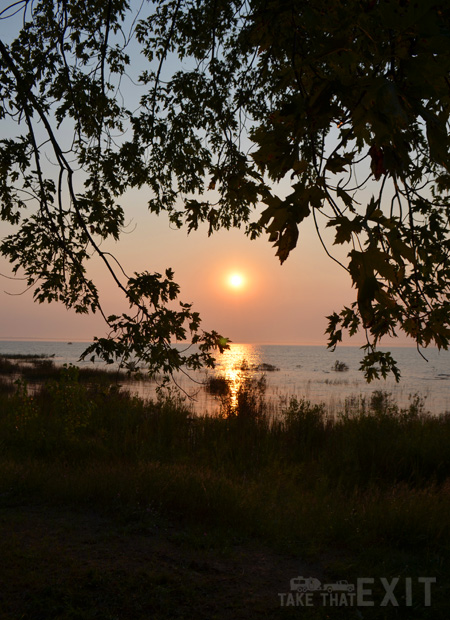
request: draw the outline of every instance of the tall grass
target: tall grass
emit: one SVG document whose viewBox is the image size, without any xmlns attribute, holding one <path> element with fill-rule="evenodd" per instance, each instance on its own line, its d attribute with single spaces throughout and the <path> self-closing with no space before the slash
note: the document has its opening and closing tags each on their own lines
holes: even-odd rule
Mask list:
<svg viewBox="0 0 450 620">
<path fill-rule="evenodd" d="M 61 371 L 61 366 L 56 364 L 52 358 L 55 356 L 9 354 L 2 354 L 0 357 L 0 376 L 5 378 L 18 377 L 30 384 L 42 384 L 51 380 L 59 379 Z M 116 382 L 125 382 L 130 380 L 130 373 L 117 369 L 112 370 L 87 366 L 78 369 L 78 379 L 80 383 L 91 383 L 107 385 Z M 149 376 L 136 373 L 135 377 L 141 380 L 150 380 Z"/>
<path fill-rule="evenodd" d="M 243 382 L 232 400 L 229 394 L 224 397 L 222 415 L 215 417 L 193 415 L 188 403 L 173 397 L 167 400 L 145 401 L 122 390 L 116 385 L 83 383 L 77 367 L 59 368 L 57 378 L 47 382 L 39 393 L 29 393 L 25 380 L 17 381 L 14 394 L 1 394 L 0 434 L 5 448 L 32 455 L 58 458 L 64 440 L 67 459 L 72 450 L 115 458 L 119 455 L 132 461 L 143 458 L 196 460 L 205 463 L 221 463 L 224 468 L 235 465 L 242 469 L 254 468 L 255 463 L 307 464 L 328 478 L 350 487 L 375 483 L 442 484 L 450 475 L 450 416 L 429 416 L 418 396 L 413 398 L 408 408 L 400 409 L 386 392 L 374 392 L 372 397 L 346 401 L 343 411 L 333 416 L 328 415 L 324 406 L 311 404 L 307 400 L 292 398 L 278 417 L 268 414 L 264 396 L 264 384 L 261 380 Z"/>
<path fill-rule="evenodd" d="M 77 368 L 62 368 L 57 378 L 47 383 L 39 394 L 30 394 L 25 383 L 20 381 L 14 394 L 0 394 L 0 494 L 6 497 L 22 493 L 50 500 L 95 503 L 115 509 L 120 505 L 132 505 L 144 511 L 151 508 L 213 527 L 231 527 L 242 532 L 260 535 L 292 549 L 314 550 L 333 543 L 349 547 L 389 545 L 415 552 L 419 549 L 448 551 L 450 496 L 450 416 L 429 416 L 416 397 L 407 409 L 400 409 L 385 392 L 375 392 L 371 398 L 348 403 L 340 414 L 331 418 L 322 406 L 293 398 L 280 416 L 271 416 L 264 408 L 262 384 L 247 383 L 230 410 L 217 417 L 193 415 L 188 405 L 175 398 L 153 402 L 142 400 L 113 386 L 82 384 Z"/>
</svg>

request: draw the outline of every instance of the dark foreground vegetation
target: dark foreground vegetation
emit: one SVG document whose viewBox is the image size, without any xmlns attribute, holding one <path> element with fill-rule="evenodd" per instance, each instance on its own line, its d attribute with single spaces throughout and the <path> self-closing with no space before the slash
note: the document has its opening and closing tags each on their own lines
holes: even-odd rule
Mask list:
<svg viewBox="0 0 450 620">
<path fill-rule="evenodd" d="M 2 354 L 0 357 L 0 376 L 1 384 L 0 391 L 15 391 L 9 379 L 13 376 L 21 379 L 30 384 L 41 383 L 51 380 L 58 380 L 61 372 L 61 367 L 56 364 L 53 360 L 54 356 L 36 355 L 32 354 L 28 355 L 13 354 L 9 355 Z M 118 370 L 107 370 L 92 366 L 86 366 L 81 368 L 77 369 L 77 381 L 81 383 L 111 384 L 120 380 L 126 380 L 130 375 L 124 371 Z"/>
<path fill-rule="evenodd" d="M 1 618 L 130 620 L 188 618 L 446 618 L 449 606 L 450 488 L 450 416 L 427 415 L 419 398 L 412 399 L 410 407 L 401 411 L 385 392 L 375 392 L 370 399 L 349 401 L 341 414 L 330 419 L 323 408 L 293 398 L 280 417 L 270 416 L 264 403 L 264 383 L 247 380 L 233 399 L 222 393 L 225 414 L 221 417 L 195 417 L 186 404 L 175 398 L 146 403 L 106 381 L 81 381 L 78 368 L 60 368 L 38 393 L 30 394 L 24 379 L 0 393 L 0 537 L 2 548 L 0 610 Z M 325 582 L 374 578 L 372 606 L 321 605 L 318 598 L 312 607 L 281 607 L 279 593 L 290 593 L 289 580 L 298 576 L 315 577 Z M 395 601 L 380 606 L 386 592 L 379 579 L 398 578 Z M 425 606 L 420 577 L 432 577 L 431 605 Z M 408 605 L 404 579 L 411 578 L 413 598 Z"/>
</svg>

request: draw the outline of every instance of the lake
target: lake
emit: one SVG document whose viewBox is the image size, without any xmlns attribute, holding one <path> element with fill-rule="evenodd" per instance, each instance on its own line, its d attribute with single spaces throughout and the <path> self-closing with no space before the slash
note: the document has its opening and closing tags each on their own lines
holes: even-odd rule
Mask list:
<svg viewBox="0 0 450 620">
<path fill-rule="evenodd" d="M 367 384 L 358 370 L 362 352 L 358 347 L 340 347 L 334 352 L 328 351 L 325 346 L 231 344 L 230 350 L 217 357 L 217 367 L 212 371 L 191 373 L 192 379 L 200 383 L 205 381 L 208 375 L 224 375 L 236 390 L 245 375 L 258 378 L 265 373 L 267 383 L 266 396 L 273 409 L 277 409 L 292 396 L 306 399 L 314 403 L 324 403 L 330 413 L 337 412 L 348 398 L 356 399 L 369 396 L 376 390 L 385 390 L 391 393 L 395 401 L 402 407 L 407 407 L 411 395 L 418 394 L 425 399 L 426 409 L 436 414 L 450 412 L 450 352 L 440 351 L 433 348 L 425 351 L 426 361 L 420 356 L 415 348 L 393 347 L 389 349 L 398 363 L 402 374 L 401 382 L 397 384 L 394 379 L 380 380 Z M 65 342 L 22 341 L 0 341 L 0 354 L 34 354 L 53 355 L 56 364 L 92 365 L 93 361 L 79 362 L 79 357 L 89 343 L 77 342 L 70 344 Z M 197 414 L 219 412 L 220 403 L 197 383 L 178 373 L 176 377 L 177 382 L 192 398 L 191 405 Z M 153 382 L 132 382 L 128 388 L 145 398 L 154 398 L 157 384 Z M 349 369 L 340 373 L 333 370 L 336 360 L 344 363 Z M 280 370 L 269 371 L 251 370 L 263 364 L 272 366 Z"/>
</svg>

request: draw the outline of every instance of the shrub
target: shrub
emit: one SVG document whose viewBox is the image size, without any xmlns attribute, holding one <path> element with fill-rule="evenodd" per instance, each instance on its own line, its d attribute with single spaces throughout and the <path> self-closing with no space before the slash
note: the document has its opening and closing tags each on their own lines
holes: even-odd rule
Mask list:
<svg viewBox="0 0 450 620">
<path fill-rule="evenodd" d="M 206 383 L 205 388 L 207 392 L 213 395 L 218 396 L 225 396 L 229 393 L 230 389 L 230 382 L 225 376 L 219 375 L 220 376 L 208 377 Z"/>
<path fill-rule="evenodd" d="M 251 376 L 246 376 L 241 373 L 232 381 L 222 376 L 211 378 L 208 381 L 206 389 L 212 394 L 218 397 L 221 403 L 221 415 L 224 417 L 233 417 L 251 419 L 261 418 L 267 412 L 267 404 L 265 398 L 265 393 L 267 384 L 264 374 L 259 379 Z"/>
<path fill-rule="evenodd" d="M 344 362 L 338 361 L 340 360 L 336 360 L 334 365 L 333 370 L 337 372 L 341 372 L 348 371 L 349 369 L 348 365 Z"/>
<path fill-rule="evenodd" d="M 255 419 L 263 417 L 267 409 L 267 404 L 265 398 L 265 393 L 267 385 L 264 374 L 259 379 L 247 377 L 240 383 L 236 395 L 236 400 L 229 410 L 228 415 L 235 416 L 242 418 L 250 418 Z"/>
</svg>

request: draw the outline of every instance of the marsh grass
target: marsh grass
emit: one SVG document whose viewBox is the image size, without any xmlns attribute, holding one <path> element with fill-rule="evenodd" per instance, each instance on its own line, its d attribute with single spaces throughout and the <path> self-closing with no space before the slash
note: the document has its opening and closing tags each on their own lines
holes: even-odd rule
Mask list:
<svg viewBox="0 0 450 620">
<path fill-rule="evenodd" d="M 223 396 L 227 395 L 230 391 L 230 380 L 222 375 L 208 376 L 205 382 L 205 388 L 206 392 L 215 396 Z"/>
<path fill-rule="evenodd" d="M 2 353 L 0 357 L 4 359 L 17 360 L 31 361 L 40 360 L 53 359 L 55 356 L 55 354 L 49 354 L 51 355 L 43 354 L 31 354 L 9 353 L 11 354 L 6 353 Z"/>
<path fill-rule="evenodd" d="M 0 376 L 0 394 L 10 394 L 14 392 L 16 388 L 12 382 L 4 379 L 4 378 Z"/>
<path fill-rule="evenodd" d="M 37 383 L 42 384 L 50 380 L 56 379 L 60 376 L 61 370 L 61 365 L 57 365 L 52 358 L 55 356 L 14 354 L 2 354 L 0 357 L 0 376 L 12 376 L 19 377 L 29 383 Z M 87 366 L 78 369 L 78 381 L 81 383 L 101 384 L 108 385 L 115 382 L 126 382 L 134 378 L 130 373 L 116 369 L 111 370 Z M 138 374 L 139 380 L 149 379 Z"/>
<path fill-rule="evenodd" d="M 248 367 L 242 364 L 240 368 L 241 372 L 233 381 L 223 375 L 219 375 L 208 377 L 205 383 L 205 390 L 210 394 L 216 397 L 220 404 L 220 411 L 219 416 L 229 418 L 233 417 L 246 418 L 261 418 L 267 414 L 270 408 L 268 402 L 265 397 L 267 385 L 266 376 L 263 374 L 258 377 L 252 374 L 247 374 Z"/>
<path fill-rule="evenodd" d="M 408 408 L 400 409 L 386 392 L 374 392 L 371 397 L 348 400 L 339 415 L 329 416 L 324 406 L 293 398 L 278 417 L 266 412 L 262 383 L 244 382 L 234 402 L 218 416 L 194 416 L 187 404 L 175 398 L 147 402 L 112 385 L 82 383 L 80 371 L 71 367 L 59 369 L 57 377 L 47 382 L 40 393 L 30 394 L 24 381 L 18 383 L 13 394 L 0 392 L 0 494 L 4 501 L 30 497 L 44 501 L 78 505 L 96 506 L 111 511 L 144 515 L 156 513 L 213 531 L 233 530 L 234 535 L 261 537 L 281 550 L 312 555 L 340 548 L 339 558 L 349 558 L 348 579 L 380 563 L 380 571 L 386 570 L 386 554 L 382 568 L 381 551 L 391 554 L 393 570 L 403 570 L 402 561 L 438 572 L 448 578 L 443 558 L 448 558 L 450 531 L 450 415 L 430 416 L 419 397 L 413 397 Z"/>
<path fill-rule="evenodd" d="M 349 369 L 348 365 L 344 362 L 342 361 L 336 360 L 334 365 L 332 369 L 333 370 L 337 372 L 345 372 L 349 370 Z"/>
</svg>

